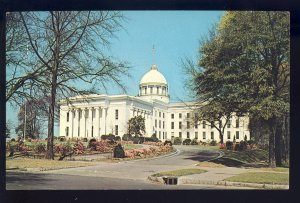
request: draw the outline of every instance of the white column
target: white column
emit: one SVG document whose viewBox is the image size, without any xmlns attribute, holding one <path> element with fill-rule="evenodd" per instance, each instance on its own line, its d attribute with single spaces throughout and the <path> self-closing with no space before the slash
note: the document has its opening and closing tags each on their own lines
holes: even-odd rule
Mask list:
<svg viewBox="0 0 300 203">
<path fill-rule="evenodd" d="M 69 123 L 70 121 L 69 135 L 72 139 L 73 135 L 73 109 L 70 109 L 69 114 Z"/>
<path fill-rule="evenodd" d="M 78 109 L 74 109 L 74 115 L 75 113 L 74 120 L 74 134 L 73 132 L 74 137 L 78 137 L 78 118 L 79 116 Z"/>
<path fill-rule="evenodd" d="M 88 108 L 88 113 L 87 124 L 86 128 L 87 132 L 87 137 L 91 138 L 89 137 L 91 137 L 91 133 L 92 119 L 92 108 Z"/>
<path fill-rule="evenodd" d="M 106 118 L 107 120 L 106 116 L 107 112 L 107 107 L 103 107 L 105 108 L 102 108 L 102 112 L 103 126 L 103 134 L 106 134 L 107 133 L 106 122 L 107 124 Z"/>
<path fill-rule="evenodd" d="M 86 137 L 86 110 L 84 107 L 82 110 L 82 129 L 83 135 L 82 133 L 83 137 Z"/>
<path fill-rule="evenodd" d="M 94 126 L 94 137 L 98 137 L 99 135 L 99 121 L 100 113 L 100 109 L 101 108 L 97 107 L 95 109 L 96 113 L 95 111 Z"/>
</svg>

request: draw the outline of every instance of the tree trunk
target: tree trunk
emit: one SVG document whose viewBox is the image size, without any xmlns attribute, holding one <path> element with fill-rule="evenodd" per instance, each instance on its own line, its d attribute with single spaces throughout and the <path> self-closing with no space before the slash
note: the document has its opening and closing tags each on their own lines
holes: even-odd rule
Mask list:
<svg viewBox="0 0 300 203">
<path fill-rule="evenodd" d="M 269 132 L 269 167 L 274 168 L 276 167 L 275 150 L 275 139 L 276 125 L 276 121 L 275 123 L 276 119 L 275 118 L 271 118 L 271 120 L 270 118 L 268 122 Z"/>
<path fill-rule="evenodd" d="M 54 137 L 54 110 L 55 102 L 56 92 L 56 88 L 54 84 L 53 84 L 54 82 L 52 82 L 51 93 L 51 97 L 49 107 L 48 125 L 48 132 L 47 149 L 47 154 L 46 158 L 49 159 L 54 159 L 53 145 Z M 55 84 L 56 84 L 55 76 L 53 75 L 52 79 L 55 80 Z"/>
<path fill-rule="evenodd" d="M 283 153 L 282 153 L 284 149 L 283 140 L 282 138 L 283 130 L 282 128 L 284 127 L 283 122 L 284 117 L 280 117 L 277 122 L 276 124 L 275 141 L 275 154 L 276 164 L 277 166 L 281 166 L 282 165 Z M 280 122 L 279 120 L 280 118 Z"/>
</svg>

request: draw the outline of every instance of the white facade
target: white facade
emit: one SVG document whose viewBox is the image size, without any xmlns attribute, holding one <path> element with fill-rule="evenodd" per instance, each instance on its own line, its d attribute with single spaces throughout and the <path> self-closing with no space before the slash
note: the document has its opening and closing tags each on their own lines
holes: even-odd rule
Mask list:
<svg viewBox="0 0 300 203">
<path fill-rule="evenodd" d="M 60 136 L 65 136 L 68 138 L 85 138 L 99 137 L 105 134 L 112 134 L 122 136 L 127 133 L 127 123 L 133 116 L 142 115 L 145 119 L 146 134 L 143 136 L 150 137 L 154 132 L 161 141 L 170 140 L 175 137 L 182 137 L 183 140 L 187 138 L 193 139 L 196 138 L 200 141 L 209 141 L 214 140 L 219 141 L 219 132 L 214 128 L 212 128 L 201 121 L 199 125 L 195 126 L 193 119 L 193 109 L 194 103 L 169 103 L 169 93 L 167 81 L 163 75 L 158 70 L 157 65 L 152 65 L 150 70 L 142 78 L 140 82 L 139 96 L 119 95 L 100 95 L 94 94 L 82 96 L 72 97 L 67 100 L 60 101 Z M 245 135 L 250 139 L 248 127 L 249 117 L 237 117 L 233 116 L 231 120 L 231 125 L 225 127 L 224 141 L 233 140 L 234 134 L 237 141 L 243 140 Z"/>
</svg>

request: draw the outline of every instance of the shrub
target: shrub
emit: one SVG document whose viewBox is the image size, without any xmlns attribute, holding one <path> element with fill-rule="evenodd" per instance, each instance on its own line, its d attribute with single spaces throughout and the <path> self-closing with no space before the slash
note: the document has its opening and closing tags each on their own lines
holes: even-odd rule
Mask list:
<svg viewBox="0 0 300 203">
<path fill-rule="evenodd" d="M 144 137 L 134 137 L 133 139 L 133 143 L 136 144 L 142 144 L 144 141 Z"/>
<path fill-rule="evenodd" d="M 239 144 L 238 149 L 237 147 L 238 151 L 243 151 L 247 149 L 247 142 L 243 141 L 242 140 Z"/>
<path fill-rule="evenodd" d="M 164 145 L 170 144 L 168 145 L 172 146 L 172 142 L 168 140 L 167 139 L 164 143 Z"/>
<path fill-rule="evenodd" d="M 97 139 L 93 138 L 89 140 L 88 147 L 89 148 L 93 150 L 96 150 L 96 146 L 95 142 L 96 144 L 96 140 Z"/>
<path fill-rule="evenodd" d="M 41 143 L 37 143 L 34 148 L 34 151 L 37 153 L 42 153 L 46 152 L 46 145 L 45 144 L 40 142 Z"/>
<path fill-rule="evenodd" d="M 218 143 L 214 140 L 213 139 L 210 143 L 210 146 L 216 146 L 217 144 Z"/>
<path fill-rule="evenodd" d="M 173 144 L 176 145 L 181 145 L 182 143 L 182 139 L 179 137 L 175 137 L 174 140 Z"/>
<path fill-rule="evenodd" d="M 60 136 L 59 141 L 62 142 L 66 141 L 65 137 L 61 137 Z"/>
<path fill-rule="evenodd" d="M 157 142 L 160 140 L 158 138 L 151 136 L 153 137 L 145 137 L 145 142 Z"/>
<path fill-rule="evenodd" d="M 186 139 L 181 143 L 184 145 L 190 145 L 191 141 L 192 140 L 188 138 Z"/>
<path fill-rule="evenodd" d="M 13 138 L 9 141 L 14 142 L 15 142 L 15 139 Z"/>
<path fill-rule="evenodd" d="M 116 136 L 115 139 L 115 141 L 121 141 L 121 137 L 120 136 Z"/>
<path fill-rule="evenodd" d="M 82 142 L 80 141 L 78 141 L 74 144 L 73 149 L 74 153 L 77 154 L 83 154 L 84 152 L 85 147 L 84 146 Z"/>
<path fill-rule="evenodd" d="M 133 138 L 131 134 L 125 134 L 122 136 L 122 140 L 125 141 L 133 141 Z"/>
<path fill-rule="evenodd" d="M 122 146 L 120 145 L 122 144 L 118 144 L 118 145 L 114 147 L 113 156 L 115 158 L 124 158 L 125 156 L 125 152 Z"/>
<path fill-rule="evenodd" d="M 84 142 L 88 142 L 88 139 L 87 138 L 83 138 L 82 141 Z"/>
<path fill-rule="evenodd" d="M 197 139 L 193 139 L 190 144 L 193 145 L 198 145 Z"/>
<path fill-rule="evenodd" d="M 226 144 L 226 149 L 228 150 L 232 150 L 233 146 L 233 142 L 229 141 L 227 141 Z"/>
<path fill-rule="evenodd" d="M 256 144 L 257 143 L 253 140 L 249 140 L 246 142 L 250 145 Z"/>
<path fill-rule="evenodd" d="M 224 143 L 220 143 L 219 149 L 220 148 L 221 149 L 225 149 L 225 144 Z"/>
</svg>

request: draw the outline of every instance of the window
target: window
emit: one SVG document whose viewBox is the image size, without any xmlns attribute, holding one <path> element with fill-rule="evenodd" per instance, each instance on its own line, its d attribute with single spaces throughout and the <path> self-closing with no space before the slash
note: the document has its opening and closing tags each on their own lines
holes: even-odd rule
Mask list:
<svg viewBox="0 0 300 203">
<path fill-rule="evenodd" d="M 182 122 L 179 122 L 179 129 L 183 128 L 182 127 Z"/>
<path fill-rule="evenodd" d="M 182 138 L 182 132 L 179 132 L 179 137 Z"/>
<path fill-rule="evenodd" d="M 78 120 L 82 118 L 82 110 L 79 110 L 79 119 Z"/>
<path fill-rule="evenodd" d="M 214 126 L 214 121 L 212 121 L 211 124 L 211 128 L 215 127 Z"/>
<path fill-rule="evenodd" d="M 203 132 L 203 140 L 207 139 L 206 138 L 206 132 Z"/>
<path fill-rule="evenodd" d="M 187 133 L 187 137 L 189 140 L 190 136 L 190 133 L 188 131 Z"/>
<path fill-rule="evenodd" d="M 198 132 L 195 132 L 195 139 L 198 139 Z"/>
<path fill-rule="evenodd" d="M 174 114 L 171 114 L 171 118 L 174 119 Z"/>
<path fill-rule="evenodd" d="M 236 131 L 236 139 L 239 139 L 239 131 Z"/>
<path fill-rule="evenodd" d="M 198 122 L 196 120 L 194 125 L 195 129 L 198 129 Z"/>
<path fill-rule="evenodd" d="M 93 131 L 94 127 L 92 125 L 91 132 L 91 137 L 93 137 Z"/>
<path fill-rule="evenodd" d="M 157 94 L 159 94 L 159 87 L 157 87 Z"/>
<path fill-rule="evenodd" d="M 161 112 L 159 112 L 159 117 L 161 117 Z"/>
<path fill-rule="evenodd" d="M 80 135 L 80 127 L 78 127 L 78 138 Z"/>
<path fill-rule="evenodd" d="M 163 130 L 165 127 L 165 122 L 163 120 Z"/>
<path fill-rule="evenodd" d="M 191 128 L 190 127 L 190 123 L 191 122 L 187 121 L 187 129 Z"/>
<path fill-rule="evenodd" d="M 237 118 L 236 121 L 236 128 L 239 128 L 240 126 L 239 122 L 239 118 Z"/>
<path fill-rule="evenodd" d="M 157 127 L 157 120 L 155 118 L 155 127 Z"/>
<path fill-rule="evenodd" d="M 227 124 L 227 128 L 230 128 L 231 124 L 231 120 L 229 120 Z"/>
<path fill-rule="evenodd" d="M 171 132 L 171 136 L 174 137 L 174 132 Z"/>
<path fill-rule="evenodd" d="M 161 139 L 161 131 L 159 131 L 159 139 Z"/>
<path fill-rule="evenodd" d="M 67 114 L 67 122 L 69 122 L 69 111 Z"/>
<path fill-rule="evenodd" d="M 190 118 L 190 113 L 187 113 L 187 118 Z"/>
<path fill-rule="evenodd" d="M 153 94 L 153 87 L 151 85 L 150 89 L 150 93 Z"/>
<path fill-rule="evenodd" d="M 155 111 L 155 116 L 157 116 L 157 111 Z"/>
<path fill-rule="evenodd" d="M 118 110 L 115 110 L 115 119 L 118 120 Z"/>
<path fill-rule="evenodd" d="M 66 137 L 70 136 L 69 135 L 69 127 L 66 127 Z"/>
<path fill-rule="evenodd" d="M 221 130 L 222 126 L 222 120 L 220 120 L 219 123 L 219 127 Z"/>
<path fill-rule="evenodd" d="M 211 132 L 211 140 L 214 140 L 214 132 Z"/>
<path fill-rule="evenodd" d="M 115 135 L 118 135 L 118 125 L 115 125 Z"/>
<path fill-rule="evenodd" d="M 159 119 L 159 128 L 161 128 L 161 121 Z"/>
<path fill-rule="evenodd" d="M 163 113 L 163 118 L 165 118 L 165 113 Z"/>
<path fill-rule="evenodd" d="M 230 131 L 227 131 L 227 139 L 231 139 Z"/>
<path fill-rule="evenodd" d="M 165 139 L 167 139 L 167 132 L 165 132 Z"/>
<path fill-rule="evenodd" d="M 194 113 L 195 119 L 196 121 L 198 118 L 198 113 Z"/>
<path fill-rule="evenodd" d="M 203 121 L 202 125 L 203 123 L 203 129 L 207 128 L 206 127 L 206 121 Z"/>
<path fill-rule="evenodd" d="M 171 129 L 174 129 L 174 122 L 171 122 Z"/>
<path fill-rule="evenodd" d="M 182 118 L 182 114 L 180 112 L 179 114 L 179 118 Z"/>
<path fill-rule="evenodd" d="M 163 139 L 165 139 L 164 135 L 164 131 L 163 134 Z"/>
</svg>

